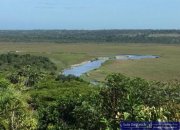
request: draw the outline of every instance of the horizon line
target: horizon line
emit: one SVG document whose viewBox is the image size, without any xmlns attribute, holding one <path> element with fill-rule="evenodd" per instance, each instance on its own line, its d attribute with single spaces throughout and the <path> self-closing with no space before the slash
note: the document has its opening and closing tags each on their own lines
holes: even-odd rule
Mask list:
<svg viewBox="0 0 180 130">
<path fill-rule="evenodd" d="M 129 31 L 133 30 L 131 31 L 136 30 L 150 30 L 154 31 L 165 30 L 163 31 L 170 30 L 180 30 L 180 28 L 178 29 L 172 29 L 174 28 L 170 29 L 157 29 L 159 28 L 155 29 L 152 29 L 148 28 L 140 29 L 136 28 L 138 29 L 132 29 L 134 28 L 130 29 L 0 29 L 0 31 L 103 31 L 118 30 L 116 31 L 121 30 L 125 30 Z"/>
</svg>

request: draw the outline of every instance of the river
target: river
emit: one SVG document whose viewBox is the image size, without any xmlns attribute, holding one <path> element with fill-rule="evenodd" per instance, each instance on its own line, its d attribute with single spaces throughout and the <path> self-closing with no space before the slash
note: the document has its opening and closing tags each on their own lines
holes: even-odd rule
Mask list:
<svg viewBox="0 0 180 130">
<path fill-rule="evenodd" d="M 96 59 L 96 60 L 84 62 L 80 64 L 74 65 L 73 64 L 70 68 L 63 70 L 62 74 L 67 75 L 65 76 L 69 75 L 73 75 L 78 77 L 81 76 L 81 75 L 86 73 L 95 69 L 97 69 L 102 66 L 102 64 L 108 60 L 134 60 L 149 59 L 155 58 L 159 58 L 159 56 L 149 55 L 118 55 L 114 57 L 101 57 Z"/>
</svg>

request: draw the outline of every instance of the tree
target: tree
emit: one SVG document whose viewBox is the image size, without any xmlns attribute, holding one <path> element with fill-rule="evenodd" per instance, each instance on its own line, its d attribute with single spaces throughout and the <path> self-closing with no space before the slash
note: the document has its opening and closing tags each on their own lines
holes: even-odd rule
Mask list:
<svg viewBox="0 0 180 130">
<path fill-rule="evenodd" d="M 100 93 L 102 98 L 102 110 L 106 119 L 109 120 L 110 123 L 113 129 L 118 128 L 119 122 L 120 121 L 116 118 L 119 113 L 120 112 L 124 111 L 125 108 L 124 103 L 124 99 L 126 96 L 128 91 L 129 85 L 129 78 L 121 74 L 112 74 L 108 76 L 107 75 L 106 82 L 106 86 L 108 87 L 103 88 Z"/>
<path fill-rule="evenodd" d="M 9 84 L 6 80 L 2 79 L 0 79 L 0 126 L 3 128 L 11 130 L 34 130 L 36 127 L 36 123 L 37 123 L 34 117 L 33 118 L 33 113 L 30 111 L 27 103 L 24 99 L 25 99 L 20 92 L 14 89 L 12 85 Z"/>
</svg>

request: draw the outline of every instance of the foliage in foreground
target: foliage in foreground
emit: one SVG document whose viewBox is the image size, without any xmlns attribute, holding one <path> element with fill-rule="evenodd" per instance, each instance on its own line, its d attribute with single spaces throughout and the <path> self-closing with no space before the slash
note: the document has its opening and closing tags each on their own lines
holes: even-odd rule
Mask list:
<svg viewBox="0 0 180 130">
<path fill-rule="evenodd" d="M 19 90 L 16 85 L 11 84 L 2 77 L 0 81 L 0 93 L 1 97 L 0 104 L 0 124 L 1 128 L 14 130 L 19 129 L 37 129 L 41 130 L 48 129 L 55 129 L 60 130 L 65 129 L 87 129 L 91 130 L 106 129 L 119 129 L 119 122 L 123 120 L 126 121 L 180 121 L 180 103 L 179 95 L 180 89 L 179 84 L 173 84 L 173 85 L 156 82 L 148 82 L 139 78 L 129 78 L 119 74 L 112 74 L 107 77 L 105 86 L 100 88 L 92 87 L 87 83 L 82 81 L 76 81 L 76 80 L 61 82 L 63 81 L 56 81 L 57 79 L 52 77 L 48 77 L 49 80 L 44 79 L 42 83 L 38 83 L 36 87 L 26 90 Z M 24 97 L 30 94 L 30 98 Z"/>
<path fill-rule="evenodd" d="M 0 129 L 5 130 L 56 130 L 70 130 L 68 129 L 79 130 L 115 130 L 119 128 L 119 122 L 122 121 L 180 121 L 180 85 L 178 82 L 168 83 L 155 82 L 155 81 L 150 82 L 140 78 L 130 78 L 120 74 L 112 74 L 106 77 L 105 85 L 95 86 L 79 78 L 73 76 L 53 75 L 49 73 L 50 69 L 39 66 L 38 62 L 34 65 L 25 65 L 18 68 L 13 68 L 15 63 L 18 67 L 21 62 L 17 61 L 12 64 L 4 64 L 15 71 L 5 70 L 1 69 L 4 74 L 0 77 Z M 42 67 L 41 69 L 37 69 L 38 67 Z M 3 76 L 8 73 L 8 76 Z"/>
<path fill-rule="evenodd" d="M 37 125 L 37 121 L 35 117 L 34 119 L 33 112 L 33 111 L 28 110 L 30 109 L 29 106 L 20 92 L 14 89 L 14 86 L 10 85 L 6 80 L 0 79 L 0 129 L 5 130 L 31 130 L 35 129 Z"/>
<path fill-rule="evenodd" d="M 179 96 L 180 88 L 178 84 L 173 84 L 173 85 L 156 82 L 148 82 L 142 79 L 138 78 L 128 78 L 123 75 L 119 74 L 112 74 L 107 77 L 106 82 L 106 86 L 101 88 L 97 93 L 90 93 L 84 96 L 77 94 L 58 99 L 55 105 L 51 106 L 44 105 L 38 110 L 41 115 L 39 119 L 40 124 L 39 125 L 39 129 L 46 129 L 50 128 L 57 129 L 87 129 L 91 130 L 106 129 L 111 129 L 115 130 L 119 128 L 119 122 L 123 120 L 126 121 L 180 121 L 180 101 Z"/>
</svg>

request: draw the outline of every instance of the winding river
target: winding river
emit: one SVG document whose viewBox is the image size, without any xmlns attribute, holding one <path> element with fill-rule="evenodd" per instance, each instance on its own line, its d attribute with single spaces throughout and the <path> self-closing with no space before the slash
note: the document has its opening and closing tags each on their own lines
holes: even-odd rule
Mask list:
<svg viewBox="0 0 180 130">
<path fill-rule="evenodd" d="M 78 77 L 90 71 L 98 68 L 101 67 L 104 62 L 111 59 L 112 60 L 137 60 L 146 59 L 159 58 L 159 56 L 149 55 L 118 55 L 114 57 L 101 57 L 96 59 L 96 60 L 84 62 L 80 64 L 70 66 L 72 67 L 68 69 L 66 69 L 61 73 L 67 76 L 68 75 L 73 75 Z"/>
</svg>

